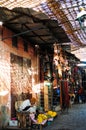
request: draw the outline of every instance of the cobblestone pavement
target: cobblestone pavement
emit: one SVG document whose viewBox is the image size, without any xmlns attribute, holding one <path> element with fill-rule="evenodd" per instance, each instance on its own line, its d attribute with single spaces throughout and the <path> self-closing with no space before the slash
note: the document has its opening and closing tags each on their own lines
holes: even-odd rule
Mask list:
<svg viewBox="0 0 86 130">
<path fill-rule="evenodd" d="M 66 111 L 62 113 L 60 112 L 59 111 L 58 115 L 50 125 L 42 129 L 47 130 L 86 130 L 86 104 L 75 104 L 68 110 L 68 114 Z"/>
</svg>

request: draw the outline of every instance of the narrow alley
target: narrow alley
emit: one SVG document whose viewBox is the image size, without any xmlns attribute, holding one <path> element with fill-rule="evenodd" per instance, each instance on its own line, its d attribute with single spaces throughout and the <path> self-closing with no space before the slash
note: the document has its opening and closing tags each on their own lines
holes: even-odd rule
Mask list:
<svg viewBox="0 0 86 130">
<path fill-rule="evenodd" d="M 72 106 L 73 107 L 69 109 L 68 113 L 66 112 L 61 113 L 60 111 L 58 114 L 58 118 L 57 116 L 55 120 L 53 121 L 55 122 L 50 123 L 52 124 L 43 129 L 46 130 L 86 130 L 86 104 L 75 104 Z"/>
<path fill-rule="evenodd" d="M 0 130 L 86 130 L 86 0 L 0 0 Z"/>
</svg>

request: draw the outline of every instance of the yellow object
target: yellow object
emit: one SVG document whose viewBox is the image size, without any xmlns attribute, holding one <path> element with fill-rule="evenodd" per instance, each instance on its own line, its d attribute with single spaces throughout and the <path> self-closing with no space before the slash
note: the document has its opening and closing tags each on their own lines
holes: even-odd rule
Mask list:
<svg viewBox="0 0 86 130">
<path fill-rule="evenodd" d="M 51 117 L 54 117 L 58 114 L 56 112 L 52 111 L 48 111 L 46 114 Z"/>
<path fill-rule="evenodd" d="M 41 123 L 45 120 L 47 120 L 47 116 L 44 114 L 39 114 L 37 120 L 38 123 Z"/>
<path fill-rule="evenodd" d="M 50 118 L 52 118 L 56 116 L 58 114 L 56 112 L 52 111 L 48 111 L 47 113 L 43 114 L 39 114 L 37 119 L 37 123 L 41 124 L 42 122 L 49 119 Z"/>
</svg>

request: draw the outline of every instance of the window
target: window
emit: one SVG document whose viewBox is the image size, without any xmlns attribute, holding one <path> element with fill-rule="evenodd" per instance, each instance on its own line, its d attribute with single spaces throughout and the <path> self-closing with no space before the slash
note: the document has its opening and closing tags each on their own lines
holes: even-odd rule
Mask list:
<svg viewBox="0 0 86 130">
<path fill-rule="evenodd" d="M 12 37 L 12 46 L 17 48 L 18 46 L 18 38 L 16 37 Z"/>
<path fill-rule="evenodd" d="M 25 40 L 23 44 L 24 47 L 24 51 L 27 52 L 28 52 L 28 44 Z"/>
</svg>

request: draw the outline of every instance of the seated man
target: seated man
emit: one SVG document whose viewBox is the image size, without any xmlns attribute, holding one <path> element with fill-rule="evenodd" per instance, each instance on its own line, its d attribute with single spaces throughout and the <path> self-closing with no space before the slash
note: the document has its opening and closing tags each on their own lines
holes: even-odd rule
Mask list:
<svg viewBox="0 0 86 130">
<path fill-rule="evenodd" d="M 30 100 L 28 99 L 27 99 L 23 101 L 19 108 L 20 111 L 24 111 L 28 110 L 31 106 Z"/>
<path fill-rule="evenodd" d="M 24 100 L 20 106 L 19 109 L 21 111 L 26 111 L 32 113 L 36 113 L 36 106 L 35 102 L 36 104 L 36 99 L 34 98 L 32 98 L 31 101 L 28 99 Z"/>
</svg>

